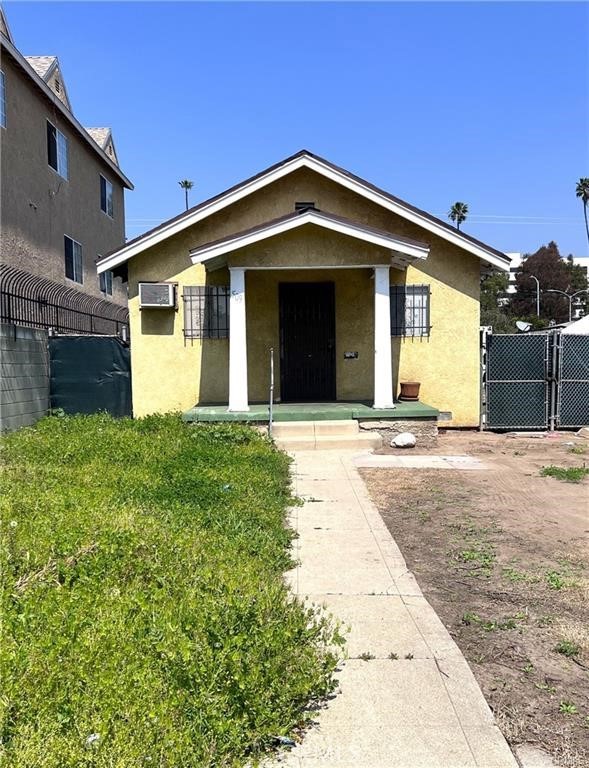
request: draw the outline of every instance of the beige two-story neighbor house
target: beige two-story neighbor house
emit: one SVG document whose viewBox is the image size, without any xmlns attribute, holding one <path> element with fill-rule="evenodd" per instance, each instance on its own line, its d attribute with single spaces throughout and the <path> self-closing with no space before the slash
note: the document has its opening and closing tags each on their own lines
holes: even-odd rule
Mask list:
<svg viewBox="0 0 589 768">
<path fill-rule="evenodd" d="M 3 266 L 3 289 L 5 293 L 29 278 L 36 278 L 46 294 L 59 295 L 62 303 L 70 298 L 73 306 L 82 294 L 83 299 L 79 305 L 104 313 L 106 304 L 84 304 L 84 296 L 126 308 L 127 286 L 109 272 L 98 275 L 95 264 L 99 257 L 122 245 L 125 240 L 124 189 L 132 189 L 132 184 L 120 169 L 111 130 L 107 128 L 84 128 L 74 115 L 58 59 L 54 56 L 24 56 L 16 47 L 3 16 L 0 26 L 1 49 L 0 78 L 1 221 L 0 262 Z"/>
</svg>

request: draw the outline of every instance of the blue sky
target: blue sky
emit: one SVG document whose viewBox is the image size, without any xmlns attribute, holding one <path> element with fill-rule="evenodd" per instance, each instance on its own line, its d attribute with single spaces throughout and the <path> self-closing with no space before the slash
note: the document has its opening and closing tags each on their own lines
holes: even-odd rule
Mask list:
<svg viewBox="0 0 589 768">
<path fill-rule="evenodd" d="M 183 209 L 184 199 L 177 180 L 187 177 L 195 182 L 190 203 L 201 201 L 304 147 L 319 154 L 433 214 L 444 217 L 453 201 L 467 201 L 471 213 L 463 229 L 502 250 L 531 252 L 553 238 L 565 254 L 588 255 L 581 205 L 574 192 L 577 178 L 589 175 L 589 5 L 580 3 L 335 3 L 114 3 L 53 3 L 5 2 L 4 6 L 17 47 L 26 55 L 57 54 L 75 114 L 84 125 L 111 125 L 121 165 L 136 187 L 126 198 L 128 237 L 133 237 Z"/>
</svg>

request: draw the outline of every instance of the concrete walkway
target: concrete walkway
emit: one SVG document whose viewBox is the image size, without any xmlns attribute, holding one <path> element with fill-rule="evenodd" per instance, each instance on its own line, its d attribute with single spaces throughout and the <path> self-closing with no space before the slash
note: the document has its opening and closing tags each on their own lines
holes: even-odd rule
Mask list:
<svg viewBox="0 0 589 768">
<path fill-rule="evenodd" d="M 305 499 L 304 506 L 294 509 L 292 523 L 300 533 L 295 545 L 300 565 L 287 576 L 294 592 L 324 606 L 350 626 L 346 659 L 339 674 L 339 693 L 319 715 L 318 724 L 307 733 L 302 743 L 279 758 L 278 765 L 294 768 L 463 768 L 517 768 L 517 763 L 498 728 L 465 659 L 421 591 L 370 498 L 354 464 L 358 456 L 352 452 L 295 451 L 294 479 L 296 494 Z M 358 656 L 368 653 L 376 658 L 365 661 Z M 397 654 L 398 660 L 389 659 L 389 654 Z"/>
</svg>

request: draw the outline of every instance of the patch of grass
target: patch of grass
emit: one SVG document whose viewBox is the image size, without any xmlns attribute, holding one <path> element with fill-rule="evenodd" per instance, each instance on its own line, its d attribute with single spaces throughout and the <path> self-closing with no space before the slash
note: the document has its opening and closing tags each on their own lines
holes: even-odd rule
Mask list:
<svg viewBox="0 0 589 768">
<path fill-rule="evenodd" d="M 559 712 L 567 714 L 577 714 L 578 710 L 575 704 L 571 702 L 567 701 L 561 701 L 559 707 Z"/>
<path fill-rule="evenodd" d="M 502 620 L 487 620 L 483 619 L 477 614 L 473 612 L 466 612 L 462 618 L 462 623 L 466 625 L 478 625 L 485 631 L 489 632 L 499 630 L 505 631 L 506 630 L 517 629 L 518 626 L 515 617 L 508 617 Z"/>
<path fill-rule="evenodd" d="M 556 691 L 556 687 L 553 686 L 546 683 L 534 683 L 535 687 L 540 690 L 548 692 L 550 694 L 554 694 Z"/>
<path fill-rule="evenodd" d="M 557 644 L 557 645 L 554 649 L 556 652 L 571 658 L 579 655 L 581 649 L 579 645 L 572 641 L 565 639 Z"/>
<path fill-rule="evenodd" d="M 541 616 L 537 619 L 537 623 L 539 627 L 545 627 L 552 626 L 554 623 L 554 617 L 549 615 L 544 615 L 546 616 Z"/>
<path fill-rule="evenodd" d="M 389 659 L 392 660 L 398 660 L 399 658 L 398 654 L 394 652 L 391 652 L 388 656 Z"/>
<path fill-rule="evenodd" d="M 589 474 L 589 468 L 585 467 L 571 467 L 567 468 L 550 465 L 552 466 L 543 467 L 540 471 L 541 476 L 550 476 L 564 482 L 579 483 Z"/>
<path fill-rule="evenodd" d="M 414 658 L 414 654 L 410 652 L 406 654 L 404 658 L 407 660 L 413 660 Z"/>
<path fill-rule="evenodd" d="M 576 445 L 578 446 L 573 446 L 569 448 L 569 453 L 576 455 L 582 455 L 586 454 L 588 450 L 586 446 L 582 445 Z"/>
<path fill-rule="evenodd" d="M 460 562 L 472 564 L 482 571 L 488 573 L 492 570 L 495 560 L 495 553 L 492 547 L 486 544 L 479 544 L 463 550 L 459 551 L 457 558 Z"/>
<path fill-rule="evenodd" d="M 364 661 L 368 661 L 372 660 L 376 658 L 375 655 L 370 652 L 364 652 L 360 654 L 358 658 Z"/>
<path fill-rule="evenodd" d="M 562 574 L 557 571 L 550 571 L 545 574 L 546 581 L 549 587 L 553 589 L 558 590 L 562 589 L 565 585 L 565 581 Z"/>
<path fill-rule="evenodd" d="M 530 576 L 524 572 L 519 571 L 512 567 L 503 567 L 503 576 L 512 583 L 516 583 L 530 580 Z"/>
<path fill-rule="evenodd" d="M 13 768 L 36 766 L 238 766 L 252 763 L 280 738 L 300 728 L 308 717 L 309 704 L 332 692 L 339 632 L 324 615 L 293 600 L 281 577 L 291 562 L 289 550 L 292 534 L 285 525 L 286 508 L 291 504 L 287 457 L 253 429 L 236 425 L 187 426 L 176 416 L 154 416 L 135 421 L 98 415 L 47 419 L 3 439 L 0 561 L 3 628 L 0 662 L 3 671 L 0 723 L 3 762 Z"/>
</svg>

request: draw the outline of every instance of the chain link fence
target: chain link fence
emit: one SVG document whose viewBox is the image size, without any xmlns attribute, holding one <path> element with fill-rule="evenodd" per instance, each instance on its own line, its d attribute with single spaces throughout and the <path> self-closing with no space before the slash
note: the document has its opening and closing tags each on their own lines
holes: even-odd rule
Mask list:
<svg viewBox="0 0 589 768">
<path fill-rule="evenodd" d="M 499 334 L 483 333 L 483 383 L 482 390 L 483 412 L 483 427 L 494 429 L 529 430 L 555 428 L 579 428 L 589 424 L 589 336 L 566 335 L 558 331 L 550 331 L 544 334 Z"/>
</svg>

